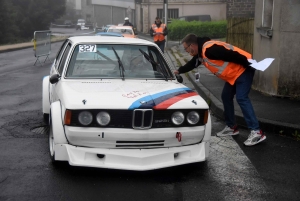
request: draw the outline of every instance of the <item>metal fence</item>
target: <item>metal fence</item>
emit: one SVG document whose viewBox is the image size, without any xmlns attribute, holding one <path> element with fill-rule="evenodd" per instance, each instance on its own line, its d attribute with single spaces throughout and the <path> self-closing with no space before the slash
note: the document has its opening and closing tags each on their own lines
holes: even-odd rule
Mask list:
<svg viewBox="0 0 300 201">
<path fill-rule="evenodd" d="M 226 42 L 242 49 L 252 54 L 253 54 L 253 48 L 254 28 L 254 19 L 252 18 L 232 18 L 227 20 L 227 37 Z"/>
<path fill-rule="evenodd" d="M 43 63 L 45 63 L 48 58 L 49 60 L 49 56 L 51 52 L 51 31 L 49 30 L 45 30 L 47 31 L 35 31 L 34 34 L 34 40 L 33 38 L 34 43 L 34 47 L 35 57 L 37 58 L 34 64 L 35 65 L 37 61 L 39 61 L 41 65 L 42 64 L 39 59 L 40 57 L 45 56 L 46 56 L 46 58 Z"/>
</svg>

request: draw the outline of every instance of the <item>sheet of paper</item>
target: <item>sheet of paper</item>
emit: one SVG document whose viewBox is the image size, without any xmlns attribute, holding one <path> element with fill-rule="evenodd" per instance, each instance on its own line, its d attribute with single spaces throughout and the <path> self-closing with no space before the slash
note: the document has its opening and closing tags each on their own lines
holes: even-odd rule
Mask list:
<svg viewBox="0 0 300 201">
<path fill-rule="evenodd" d="M 248 59 L 248 62 L 252 63 L 250 64 L 257 63 L 257 61 L 253 59 Z"/>
<path fill-rule="evenodd" d="M 256 63 L 254 62 L 252 63 L 248 60 L 251 64 L 249 65 L 256 69 L 262 71 L 266 70 L 271 64 L 274 60 L 274 58 L 267 58 L 261 61 Z"/>
</svg>

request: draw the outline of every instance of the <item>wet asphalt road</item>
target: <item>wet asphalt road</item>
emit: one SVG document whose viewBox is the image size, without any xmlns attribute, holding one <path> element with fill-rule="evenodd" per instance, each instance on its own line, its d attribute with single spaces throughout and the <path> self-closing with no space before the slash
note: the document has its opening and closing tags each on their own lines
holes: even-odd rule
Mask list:
<svg viewBox="0 0 300 201">
<path fill-rule="evenodd" d="M 299 160 L 300 156 L 299 142 L 272 133 L 268 133 L 268 141 L 254 147 L 245 147 L 241 144 L 247 137 L 248 131 L 240 129 L 240 135 L 233 138 L 222 138 L 212 137 L 210 157 L 206 162 L 152 171 L 140 172 L 101 169 L 78 167 L 73 167 L 64 162 L 58 166 L 53 166 L 50 161 L 48 150 L 47 130 L 42 121 L 41 105 L 42 91 L 42 78 L 48 74 L 50 69 L 50 62 L 40 65 L 33 66 L 35 59 L 32 48 L 0 54 L 0 173 L 0 200 L 115 200 L 299 200 L 300 168 Z M 224 123 L 213 117 L 213 133 L 224 128 Z M 61 43 L 53 43 L 50 57 L 52 61 Z"/>
</svg>

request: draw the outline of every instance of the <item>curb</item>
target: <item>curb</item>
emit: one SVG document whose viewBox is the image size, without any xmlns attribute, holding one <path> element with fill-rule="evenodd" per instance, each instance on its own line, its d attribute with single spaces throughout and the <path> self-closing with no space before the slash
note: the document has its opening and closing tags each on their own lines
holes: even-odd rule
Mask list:
<svg viewBox="0 0 300 201">
<path fill-rule="evenodd" d="M 216 117 L 222 120 L 224 120 L 223 111 L 224 113 L 222 102 L 215 97 L 210 91 L 199 82 L 196 83 L 194 80 L 194 75 L 189 72 L 185 74 L 188 79 L 193 85 L 197 91 L 204 99 L 208 104 L 211 111 Z M 287 123 L 283 123 L 278 121 L 270 120 L 262 118 L 257 117 L 258 120 L 261 128 L 264 132 L 271 132 L 293 137 L 293 133 L 300 130 L 300 125 L 291 124 Z M 242 113 L 239 111 L 235 111 L 236 123 L 241 127 L 248 129 Z M 169 48 L 182 65 L 186 63 L 179 55 L 175 47 Z"/>
<path fill-rule="evenodd" d="M 32 47 L 32 49 L 34 52 L 33 47 L 33 42 L 28 42 L 26 43 L 25 43 L 9 45 L 0 46 L 0 53 L 10 52 L 13 51 L 25 49 Z M 54 43 L 63 41 L 67 38 L 62 38 L 60 39 L 55 39 L 51 40 L 51 43 Z"/>
</svg>

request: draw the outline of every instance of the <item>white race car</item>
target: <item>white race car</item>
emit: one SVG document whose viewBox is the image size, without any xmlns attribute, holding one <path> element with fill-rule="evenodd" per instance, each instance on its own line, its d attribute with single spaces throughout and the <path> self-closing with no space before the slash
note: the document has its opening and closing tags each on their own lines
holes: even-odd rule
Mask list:
<svg viewBox="0 0 300 201">
<path fill-rule="evenodd" d="M 43 80 L 43 109 L 44 119 L 50 124 L 49 141 L 50 156 L 53 162 L 62 161 L 68 161 L 71 166 L 81 166 L 142 171 L 162 168 L 197 162 L 205 161 L 209 154 L 209 147 L 211 135 L 211 120 L 208 106 L 202 97 L 189 88 L 179 82 L 172 72 L 166 59 L 156 44 L 145 40 L 115 37 L 81 36 L 68 38 L 61 47 L 52 65 L 49 76 L 45 76 Z"/>
</svg>

